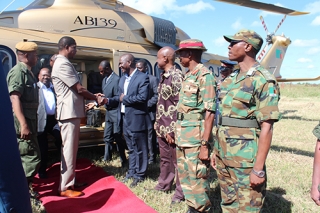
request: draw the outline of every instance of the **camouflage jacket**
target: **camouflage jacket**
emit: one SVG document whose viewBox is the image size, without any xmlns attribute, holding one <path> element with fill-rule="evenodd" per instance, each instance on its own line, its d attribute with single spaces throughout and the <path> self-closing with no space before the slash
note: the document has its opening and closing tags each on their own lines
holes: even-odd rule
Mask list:
<svg viewBox="0 0 320 213">
<path fill-rule="evenodd" d="M 280 98 L 280 91 L 276 80 L 273 75 L 272 75 L 257 62 L 253 67 L 251 67 L 245 75 L 237 77 L 240 74 L 238 70 L 233 73 L 221 83 L 220 89 L 221 89 L 219 98 L 221 101 L 220 108 L 221 116 L 242 119 L 255 119 L 259 124 L 265 121 L 270 120 L 278 121 L 280 119 L 280 115 L 278 107 L 278 102 Z M 258 148 L 258 141 L 260 133 L 260 127 L 256 128 L 245 128 L 230 126 L 220 126 L 218 127 L 217 134 L 218 140 L 215 145 L 216 154 L 221 157 L 225 164 L 231 167 L 253 167 Z"/>
<path fill-rule="evenodd" d="M 202 64 L 198 64 L 192 71 L 188 71 L 185 76 L 182 85 L 179 95 L 179 101 L 177 107 L 177 111 L 184 114 L 192 115 L 196 115 L 200 114 L 204 115 L 207 110 L 215 112 L 215 80 L 211 72 Z M 176 132 L 175 137 L 177 145 L 183 147 L 192 147 L 199 146 L 201 141 L 204 130 L 204 116 L 202 120 L 195 119 L 191 119 L 177 120 L 176 127 Z"/>
</svg>

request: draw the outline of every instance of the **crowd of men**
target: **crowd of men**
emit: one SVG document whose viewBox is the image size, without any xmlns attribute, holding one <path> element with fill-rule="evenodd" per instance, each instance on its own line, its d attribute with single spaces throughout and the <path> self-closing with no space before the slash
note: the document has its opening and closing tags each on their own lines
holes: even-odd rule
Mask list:
<svg viewBox="0 0 320 213">
<path fill-rule="evenodd" d="M 249 30 L 242 30 L 233 35 L 223 37 L 229 42 L 228 51 L 229 60 L 221 60 L 220 74 L 222 78 L 218 83 L 210 70 L 201 63 L 202 53 L 207 50 L 201 40 L 194 39 L 182 40 L 177 51 L 169 47 L 162 47 L 157 54 L 157 66 L 164 71 L 158 79 L 149 73 L 146 60 L 136 61 L 132 54 L 125 54 L 120 57 L 119 66 L 122 73 L 120 78 L 112 69 L 109 61 L 103 60 L 99 65 L 100 74 L 104 77 L 102 83 L 102 93 L 93 94 L 83 87 L 75 69 L 70 61 L 77 53 L 77 44 L 73 38 L 66 36 L 59 40 L 59 54 L 52 56 L 52 68 L 42 68 L 38 74 L 39 83 L 30 69 L 37 63 L 37 45 L 32 42 L 21 42 L 16 45 L 18 60 L 17 65 L 8 73 L 7 82 L 14 115 L 14 122 L 22 164 L 29 187 L 30 195 L 36 197 L 37 193 L 33 191 L 31 185 L 34 177 L 38 172 L 40 178 L 46 178 L 47 156 L 47 132 L 55 136 L 57 149 L 61 149 L 61 172 L 59 188 L 59 196 L 72 197 L 80 197 L 84 193 L 75 189 L 86 184 L 76 182 L 75 169 L 80 130 L 80 119 L 85 116 L 84 100 L 93 100 L 98 107 L 104 105 L 106 109 L 104 137 L 105 147 L 104 161 L 112 160 L 112 149 L 118 149 L 122 167 L 128 166 L 128 170 L 123 182 L 130 182 L 130 187 L 134 187 L 145 180 L 148 164 L 154 164 L 158 150 L 160 155 L 160 173 L 157 184 L 152 190 L 167 192 L 171 190 L 175 179 L 175 190 L 171 205 L 185 201 L 188 206 L 188 213 L 213 211 L 209 196 L 209 169 L 210 165 L 216 170 L 221 190 L 221 207 L 223 212 L 260 212 L 266 195 L 266 158 L 271 145 L 273 124 L 281 118 L 278 107 L 279 89 L 276 79 L 256 61 L 256 56 L 262 46 L 263 40 L 256 32 Z M 317 149 L 311 196 L 319 206 L 319 173 L 320 155 Z M 185 74 L 174 64 L 177 56 L 180 60 L 180 64 L 187 69 Z M 319 127 L 315 127 L 314 134 L 319 138 Z M 128 160 L 124 150 L 128 149 Z M 212 132 L 215 125 L 217 132 Z M 234 70 L 236 63 L 239 68 Z"/>
</svg>

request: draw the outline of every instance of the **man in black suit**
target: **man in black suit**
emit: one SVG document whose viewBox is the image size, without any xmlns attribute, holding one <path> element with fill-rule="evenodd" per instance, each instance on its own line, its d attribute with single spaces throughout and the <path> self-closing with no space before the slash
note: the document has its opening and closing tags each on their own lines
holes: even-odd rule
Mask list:
<svg viewBox="0 0 320 213">
<path fill-rule="evenodd" d="M 39 88 L 39 103 L 37 112 L 38 118 L 38 135 L 37 137 L 39 145 L 41 156 L 41 160 L 40 167 L 38 173 L 40 178 L 47 178 L 46 170 L 47 166 L 48 154 L 48 133 L 52 135 L 55 139 L 55 145 L 60 153 L 62 141 L 59 126 L 57 125 L 57 121 L 55 117 L 56 105 L 56 98 L 51 80 L 51 71 L 47 68 L 42 68 L 39 73 L 38 77 L 39 81 L 37 84 Z"/>
<path fill-rule="evenodd" d="M 119 91 L 118 91 L 120 103 L 118 107 L 118 119 L 123 125 L 123 132 L 129 152 L 129 168 L 126 177 L 122 182 L 126 182 L 130 179 L 134 179 L 130 186 L 131 187 L 135 187 L 138 183 L 143 181 L 145 177 L 145 173 L 147 169 L 148 162 L 147 135 L 147 130 L 152 127 L 147 107 L 148 94 L 149 80 L 148 76 L 138 71 L 135 66 L 134 60 L 134 56 L 130 54 L 125 54 L 120 57 L 119 66 L 123 74 L 119 82 Z M 117 100 L 109 99 L 110 104 Z"/>
<path fill-rule="evenodd" d="M 156 114 L 156 106 L 158 99 L 158 86 L 159 82 L 158 78 L 148 73 L 148 68 L 146 60 L 142 59 L 141 59 L 136 62 L 136 67 L 139 71 L 144 73 L 148 75 L 150 84 L 149 85 L 148 106 L 148 110 L 149 114 L 152 124 L 152 128 L 148 129 L 148 151 L 149 153 L 148 164 L 151 164 L 155 163 L 156 159 L 156 154 L 159 152 L 157 148 L 156 138 L 156 134 L 154 129 L 153 126 L 155 122 Z"/>
<path fill-rule="evenodd" d="M 120 126 L 118 123 L 118 108 L 119 102 L 115 101 L 119 98 L 118 94 L 119 76 L 113 72 L 109 61 L 103 60 L 100 64 L 98 68 L 101 75 L 105 77 L 102 82 L 102 90 L 106 99 L 112 98 L 116 100 L 105 104 L 106 109 L 105 122 L 104 136 L 105 148 L 104 160 L 109 162 L 112 158 L 112 151 L 114 140 L 116 143 L 117 149 L 119 153 L 122 166 L 123 168 L 127 160 L 125 154 L 125 142 L 120 135 L 122 135 Z"/>
</svg>

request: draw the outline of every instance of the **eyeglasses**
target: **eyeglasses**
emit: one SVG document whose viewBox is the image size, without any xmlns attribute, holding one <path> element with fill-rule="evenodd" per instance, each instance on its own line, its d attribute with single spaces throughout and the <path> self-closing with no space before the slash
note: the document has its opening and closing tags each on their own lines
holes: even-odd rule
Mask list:
<svg viewBox="0 0 320 213">
<path fill-rule="evenodd" d="M 237 41 L 233 40 L 235 41 L 231 41 L 229 45 L 231 47 L 232 47 L 236 44 L 241 42 L 245 42 L 241 40 L 239 41 Z"/>
<path fill-rule="evenodd" d="M 224 66 L 221 66 L 218 68 L 220 72 L 222 72 L 231 71 L 232 69 L 228 67 Z"/>
</svg>

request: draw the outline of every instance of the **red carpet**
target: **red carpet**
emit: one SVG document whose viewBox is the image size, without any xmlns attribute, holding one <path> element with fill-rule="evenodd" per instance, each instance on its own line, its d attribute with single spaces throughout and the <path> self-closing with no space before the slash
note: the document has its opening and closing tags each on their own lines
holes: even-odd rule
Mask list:
<svg viewBox="0 0 320 213">
<path fill-rule="evenodd" d="M 104 213 L 108 212 L 117 213 L 155 213 L 157 212 L 148 206 L 134 194 L 130 190 L 127 186 L 117 180 L 112 176 L 108 176 L 103 169 L 95 166 L 87 159 L 78 159 L 76 167 L 76 177 L 78 182 L 86 182 L 88 185 L 78 189 L 85 193 L 84 196 L 77 198 L 65 198 L 57 196 L 58 187 L 60 175 L 60 163 L 52 165 L 48 170 L 48 179 L 41 179 L 35 178 L 34 190 L 40 193 L 40 199 L 45 207 L 47 213 L 84 213 L 82 212 L 91 213 Z"/>
</svg>

